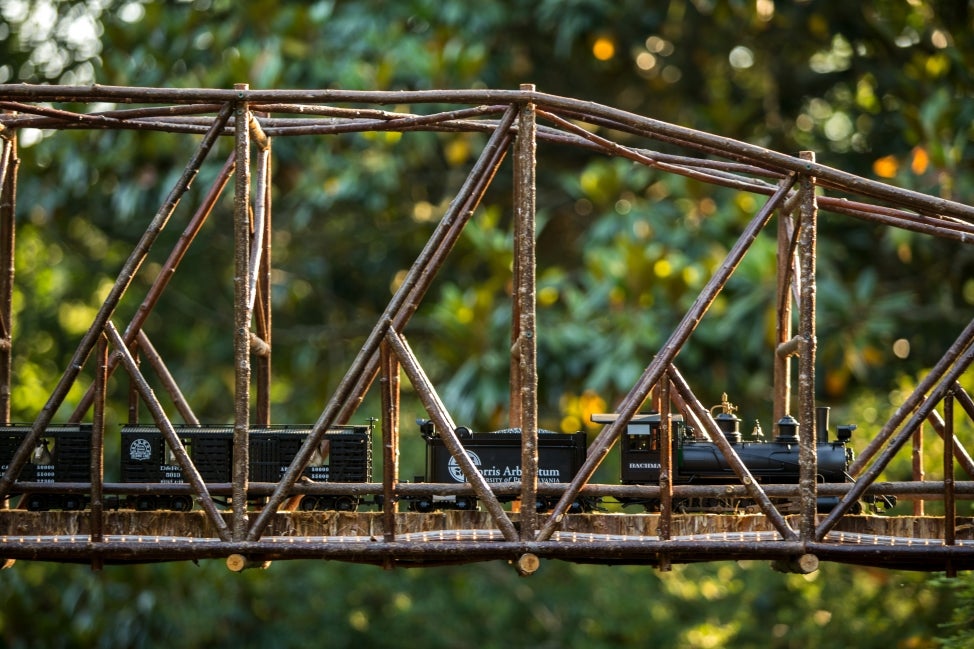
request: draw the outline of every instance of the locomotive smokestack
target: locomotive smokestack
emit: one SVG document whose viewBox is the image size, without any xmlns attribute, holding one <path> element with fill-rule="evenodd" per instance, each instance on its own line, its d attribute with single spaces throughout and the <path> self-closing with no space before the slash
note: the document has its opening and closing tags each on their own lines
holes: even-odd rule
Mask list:
<svg viewBox="0 0 974 649">
<path fill-rule="evenodd" d="M 830 408 L 823 406 L 816 408 L 816 434 L 818 443 L 828 443 L 829 439 L 829 416 Z"/>
</svg>

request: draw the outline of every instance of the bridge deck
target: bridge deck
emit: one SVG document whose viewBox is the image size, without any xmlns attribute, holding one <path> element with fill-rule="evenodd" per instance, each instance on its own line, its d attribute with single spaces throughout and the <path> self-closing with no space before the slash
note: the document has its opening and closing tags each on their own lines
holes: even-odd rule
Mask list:
<svg viewBox="0 0 974 649">
<path fill-rule="evenodd" d="M 221 541 L 203 512 L 106 512 L 101 540 L 93 540 L 88 512 L 37 512 L 0 510 L 0 554 L 3 558 L 86 563 L 140 563 L 177 560 L 228 558 L 241 556 L 260 563 L 270 560 L 320 558 L 387 565 L 430 565 L 503 559 L 515 561 L 527 554 L 576 562 L 666 565 L 702 561 L 749 559 L 783 561 L 814 555 L 815 566 L 818 560 L 926 571 L 974 569 L 974 518 L 958 518 L 955 543 L 944 543 L 944 518 L 904 516 L 846 516 L 822 542 L 784 541 L 763 515 L 736 515 L 687 514 L 673 516 L 670 538 L 660 538 L 658 514 L 579 514 L 566 516 L 557 532 L 547 542 L 506 541 L 485 512 L 397 513 L 395 534 L 387 537 L 381 512 L 293 512 L 276 514 L 261 540 L 251 542 Z"/>
</svg>

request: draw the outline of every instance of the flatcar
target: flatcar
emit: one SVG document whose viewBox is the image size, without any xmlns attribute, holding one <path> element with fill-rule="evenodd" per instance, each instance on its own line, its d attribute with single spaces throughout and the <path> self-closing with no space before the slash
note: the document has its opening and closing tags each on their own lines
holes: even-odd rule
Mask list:
<svg viewBox="0 0 974 649">
<path fill-rule="evenodd" d="M 522 432 L 520 428 L 511 428 L 488 432 L 474 432 L 464 426 L 456 430 L 460 442 L 469 458 L 488 484 L 519 482 L 522 474 L 521 462 Z M 569 483 L 585 461 L 587 450 L 586 433 L 565 434 L 539 428 L 538 435 L 538 483 Z M 421 419 L 416 421 L 425 444 L 426 473 L 415 478 L 416 482 L 460 484 L 467 482 L 459 465 L 447 448 L 432 421 Z M 409 508 L 415 511 L 427 512 L 439 509 L 474 510 L 477 506 L 476 496 L 444 495 L 408 499 Z M 546 511 L 555 505 L 557 498 L 538 495 L 536 508 L 540 511 Z M 592 504 L 580 499 L 573 506 L 573 512 L 591 509 Z M 498 495 L 500 502 L 511 502 L 518 497 L 510 495 Z"/>
<path fill-rule="evenodd" d="M 777 433 L 770 442 L 762 438 L 760 423 L 756 425 L 751 439 L 744 440 L 740 431 L 740 419 L 733 414 L 734 407 L 725 400 L 720 407 L 723 411 L 715 416 L 718 427 L 757 483 L 798 484 L 800 476 L 798 422 L 788 414 L 776 423 Z M 672 485 L 718 485 L 739 483 L 739 479 L 716 443 L 697 437 L 682 415 L 670 415 L 672 454 Z M 661 418 L 659 413 L 637 414 L 628 422 L 621 438 L 621 483 L 628 485 L 658 485 L 661 471 Z M 828 427 L 828 408 L 818 408 L 816 426 L 817 483 L 839 483 L 850 482 L 849 468 L 854 458 L 853 449 L 848 445 L 856 425 L 838 426 L 836 439 L 830 439 Z M 747 498 L 674 499 L 674 508 L 682 511 L 713 512 L 754 511 L 755 504 Z M 660 507 L 659 499 L 641 500 L 628 499 L 621 502 L 626 505 L 643 505 L 648 512 Z M 838 502 L 838 497 L 818 497 L 818 511 L 830 511 Z M 879 507 L 893 505 L 892 498 L 870 498 L 866 503 Z M 618 416 L 596 414 L 591 417 L 597 423 L 612 423 Z M 796 510 L 797 501 L 778 502 L 786 512 Z"/>
<path fill-rule="evenodd" d="M 314 482 L 370 483 L 372 475 L 372 428 L 368 425 L 335 426 L 324 433 L 322 446 L 327 452 L 315 452 L 302 476 Z M 121 431 L 121 482 L 129 483 L 177 484 L 187 482 L 160 430 L 154 425 L 124 425 Z M 272 426 L 252 428 L 249 435 L 250 480 L 254 482 L 277 482 L 284 474 L 312 430 L 312 426 Z M 176 432 L 204 483 L 229 483 L 232 479 L 233 426 L 178 426 Z M 186 510 L 192 507 L 191 497 L 183 495 L 140 494 L 132 497 L 136 510 L 170 509 Z M 332 509 L 350 511 L 359 507 L 359 497 L 351 495 L 325 496 L 306 495 L 301 500 L 301 510 Z"/>
</svg>

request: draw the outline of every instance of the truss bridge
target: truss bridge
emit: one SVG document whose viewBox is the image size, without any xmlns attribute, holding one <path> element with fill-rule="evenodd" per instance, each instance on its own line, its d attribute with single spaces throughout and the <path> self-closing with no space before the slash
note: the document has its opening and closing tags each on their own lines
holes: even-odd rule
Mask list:
<svg viewBox="0 0 974 649">
<path fill-rule="evenodd" d="M 960 384 L 974 357 L 974 320 L 964 328 L 890 420 L 880 424 L 854 459 L 846 452 L 848 437 L 832 437 L 816 408 L 816 253 L 819 212 L 967 245 L 974 239 L 974 207 L 860 177 L 817 162 L 811 151 L 794 156 L 578 99 L 549 95 L 535 89 L 394 91 L 195 89 L 0 85 L 0 438 L 3 472 L 0 482 L 0 559 L 105 564 L 220 559 L 232 570 L 265 566 L 273 560 L 327 559 L 395 566 L 506 560 L 528 575 L 546 558 L 589 563 L 654 565 L 745 559 L 768 560 L 781 570 L 811 573 L 821 561 L 954 573 L 974 568 L 974 466 L 957 423 L 974 417 L 974 402 Z M 537 287 L 538 170 L 549 147 L 629 160 L 634 165 L 753 195 L 755 207 L 743 231 L 627 393 L 564 470 L 546 465 L 547 448 L 571 436 L 539 429 Z M 418 133 L 474 134 L 482 144 L 443 214 L 379 316 L 358 335 L 343 377 L 321 404 L 316 423 L 302 428 L 273 420 L 272 179 L 277 142 L 296 139 L 322 147 L 347 134 Z M 21 164 L 19 144 L 26 132 L 64 139 L 77 130 L 102 135 L 149 131 L 161 142 L 192 142 L 193 150 L 101 294 L 105 298 L 72 340 L 75 350 L 27 424 L 10 422 L 18 375 L 15 296 L 18 225 L 44 197 L 17 192 L 24 175 L 64 173 Z M 509 428 L 484 438 L 458 424 L 408 339 L 409 325 L 492 183 L 509 173 L 513 258 L 511 284 Z M 775 345 L 769 350 L 776 431 L 773 442 L 741 439 L 730 402 L 716 415 L 701 402 L 693 386 L 705 376 L 675 361 L 760 235 L 776 240 L 778 262 Z M 156 350 L 147 325 L 207 219 L 222 203 L 232 205 L 232 295 L 224 321 L 232 349 L 232 422 L 215 428 L 195 414 L 192 391 L 175 378 L 173 359 Z M 457 479 L 413 480 L 414 468 L 400 466 L 402 376 L 425 410 L 426 446 Z M 517 435 L 516 459 L 501 480 L 484 471 L 494 440 Z M 631 478 L 600 484 L 596 472 L 617 453 L 632 453 Z M 941 440 L 943 475 L 929 480 L 922 471 L 924 437 Z M 883 471 L 899 453 L 914 454 L 912 480 L 885 480 Z M 720 477 L 682 480 L 691 456 L 719 467 Z M 112 412 L 148 411 L 151 423 L 129 420 L 120 432 L 107 424 Z M 776 480 L 767 467 L 785 452 L 794 467 L 790 479 Z M 377 391 L 380 415 L 372 422 L 358 409 L 371 391 Z M 270 477 L 255 474 L 257 465 L 287 446 Z M 214 170 L 198 200 L 189 190 L 206 164 Z M 892 514 L 862 503 L 912 503 L 912 511 Z M 130 386 L 123 404 L 108 387 L 115 374 Z M 338 462 L 345 450 L 366 459 L 354 472 Z M 753 457 L 760 444 L 775 445 L 758 465 Z M 229 155 L 219 159 L 220 143 L 233 143 Z M 179 238 L 164 236 L 183 219 Z M 62 468 L 71 451 L 79 462 Z"/>
</svg>

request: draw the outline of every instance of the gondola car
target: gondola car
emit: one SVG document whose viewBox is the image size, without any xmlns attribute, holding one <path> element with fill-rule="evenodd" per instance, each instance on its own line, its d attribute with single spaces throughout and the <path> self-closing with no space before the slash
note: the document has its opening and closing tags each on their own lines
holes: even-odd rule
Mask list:
<svg viewBox="0 0 974 649">
<path fill-rule="evenodd" d="M 91 469 L 91 448 L 92 424 L 67 424 L 63 425 L 49 425 L 38 440 L 27 462 L 21 470 L 17 479 L 21 482 L 56 483 L 90 483 Z M 22 493 L 15 489 L 10 495 L 11 500 L 23 495 L 20 507 L 35 511 L 54 509 L 79 510 L 87 507 L 90 499 L 86 493 Z M 0 425 L 0 470 L 6 471 L 12 458 L 30 431 L 32 426 L 26 424 Z"/>
<path fill-rule="evenodd" d="M 303 473 L 304 477 L 315 482 L 366 483 L 372 480 L 372 428 L 366 424 L 330 428 L 324 435 L 322 446 L 326 453 L 315 452 Z M 128 483 L 177 484 L 188 482 L 156 425 L 126 425 L 122 427 L 121 482 Z M 271 426 L 251 428 L 249 437 L 250 482 L 278 482 L 312 430 L 312 426 Z M 176 432 L 205 483 L 229 483 L 232 479 L 233 428 L 229 426 L 178 426 Z M 192 507 L 191 497 L 183 495 L 140 494 L 132 497 L 134 508 L 140 510 L 166 509 L 186 510 Z M 305 495 L 301 501 L 301 509 L 332 509 L 351 511 L 358 507 L 360 497 L 349 494 L 333 496 Z"/>
<path fill-rule="evenodd" d="M 521 460 L 522 434 L 520 428 L 511 428 L 490 432 L 473 432 L 464 426 L 456 430 L 459 439 L 467 454 L 488 484 L 519 482 L 521 478 Z M 565 434 L 539 429 L 538 434 L 538 483 L 569 483 L 585 461 L 587 446 L 586 433 Z M 415 478 L 417 482 L 461 484 L 467 481 L 459 465 L 447 448 L 431 421 L 421 419 L 417 421 L 426 447 L 426 474 Z M 441 509 L 473 510 L 478 506 L 475 496 L 459 496 L 444 494 L 409 499 L 409 508 L 415 511 L 425 512 Z M 537 509 L 544 512 L 558 502 L 556 497 L 538 495 Z M 591 509 L 591 503 L 580 500 L 573 505 L 574 512 Z M 516 496 L 498 495 L 500 502 L 515 501 Z"/>
</svg>

